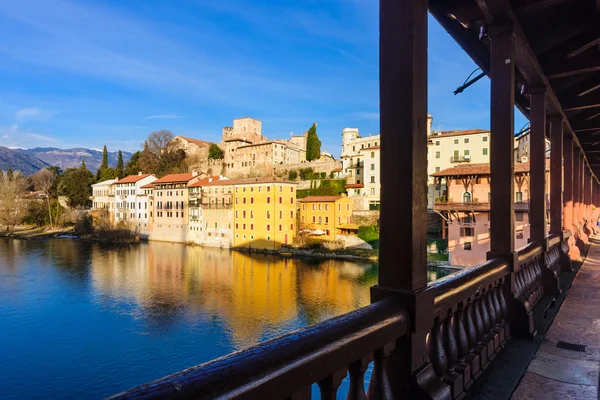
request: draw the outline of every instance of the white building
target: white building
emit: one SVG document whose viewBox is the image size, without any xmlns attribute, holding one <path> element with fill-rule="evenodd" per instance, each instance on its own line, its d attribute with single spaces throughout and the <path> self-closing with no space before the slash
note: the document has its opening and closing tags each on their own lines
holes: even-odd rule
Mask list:
<svg viewBox="0 0 600 400">
<path fill-rule="evenodd" d="M 380 162 L 380 151 L 381 139 L 380 135 L 374 135 L 366 137 L 361 137 L 357 128 L 345 128 L 342 132 L 342 152 L 340 157 L 342 162 L 342 170 L 341 175 L 345 176 L 347 180 L 347 184 L 348 196 L 354 198 L 354 209 L 357 210 L 379 209 L 380 199 L 380 184 L 379 180 Z"/>
<path fill-rule="evenodd" d="M 515 138 L 515 162 L 527 163 L 531 160 L 529 159 L 530 151 L 530 131 L 526 131 L 526 132 Z M 550 147 L 550 140 L 546 138 L 545 140 L 546 144 L 546 157 L 549 157 Z"/>
<path fill-rule="evenodd" d="M 115 222 L 127 220 L 133 223 L 144 222 L 148 223 L 149 213 L 152 208 L 150 204 L 150 197 L 145 193 L 150 189 L 146 188 L 141 188 L 157 180 L 154 175 L 139 173 L 137 175 L 130 175 L 114 183 L 115 197 Z"/>
<path fill-rule="evenodd" d="M 114 183 L 118 181 L 118 179 L 112 179 L 104 181 L 92 185 L 92 210 L 107 210 L 111 213 L 115 212 L 114 211 L 115 190 Z"/>
</svg>

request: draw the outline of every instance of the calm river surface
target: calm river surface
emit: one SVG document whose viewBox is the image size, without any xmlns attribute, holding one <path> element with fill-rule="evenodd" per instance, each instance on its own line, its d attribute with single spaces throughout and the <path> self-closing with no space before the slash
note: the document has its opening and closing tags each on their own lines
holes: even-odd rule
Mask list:
<svg viewBox="0 0 600 400">
<path fill-rule="evenodd" d="M 302 261 L 271 256 L 241 254 L 229 251 L 155 242 L 123 247 L 63 239 L 28 241 L 0 239 L 0 398 L 7 399 L 101 398 L 297 329 L 369 304 L 369 287 L 377 282 L 377 264 L 368 262 L 326 261 Z"/>
</svg>

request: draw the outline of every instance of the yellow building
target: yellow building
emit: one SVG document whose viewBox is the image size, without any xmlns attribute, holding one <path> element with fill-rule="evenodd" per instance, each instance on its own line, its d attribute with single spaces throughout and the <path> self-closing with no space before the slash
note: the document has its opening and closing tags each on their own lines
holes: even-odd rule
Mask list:
<svg viewBox="0 0 600 400">
<path fill-rule="evenodd" d="M 265 177 L 267 178 L 251 178 L 228 181 L 234 188 L 233 198 L 234 224 L 234 234 L 233 243 L 234 247 L 242 247 L 259 249 L 278 250 L 282 245 L 292 243 L 296 235 L 296 184 L 282 179 Z"/>
<path fill-rule="evenodd" d="M 344 196 L 310 196 L 299 200 L 300 205 L 300 219 L 301 229 L 309 230 L 311 234 L 327 240 L 335 240 L 338 234 L 342 234 L 355 233 L 358 229 L 357 225 L 352 224 L 353 202 L 351 198 Z"/>
</svg>

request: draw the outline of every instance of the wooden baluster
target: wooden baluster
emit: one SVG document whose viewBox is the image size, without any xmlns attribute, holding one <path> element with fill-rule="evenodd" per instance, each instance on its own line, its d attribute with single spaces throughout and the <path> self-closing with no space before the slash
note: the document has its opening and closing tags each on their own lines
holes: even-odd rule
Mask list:
<svg viewBox="0 0 600 400">
<path fill-rule="evenodd" d="M 458 309 L 451 322 L 457 345 L 457 353 L 458 359 L 455 368 L 463 377 L 463 384 L 465 392 L 472 384 L 471 368 L 466 359 L 469 349 L 469 339 L 466 331 L 468 323 L 468 315 L 465 310 L 464 303 L 462 302 L 458 304 Z"/>
<path fill-rule="evenodd" d="M 488 333 L 491 327 L 490 319 L 489 316 L 488 311 L 486 307 L 485 297 L 487 297 L 487 292 L 482 291 L 478 299 L 477 305 L 482 318 L 483 325 L 484 329 L 484 334 Z"/>
<path fill-rule="evenodd" d="M 510 326 L 507 319 L 508 313 L 508 308 L 505 296 L 504 290 L 505 282 L 504 278 L 499 282 L 497 296 L 498 294 L 498 301 L 500 305 L 501 311 L 501 322 L 504 328 L 504 338 L 506 342 L 510 337 Z"/>
<path fill-rule="evenodd" d="M 456 363 L 458 359 L 458 348 L 454 332 L 452 320 L 454 320 L 452 310 L 450 309 L 447 316 L 442 325 L 442 333 L 444 349 L 446 355 L 447 365 L 447 369 L 446 373 L 443 377 L 444 381 L 449 385 L 453 398 L 457 398 L 463 393 L 463 383 L 462 374 L 459 374 L 455 369 Z"/>
<path fill-rule="evenodd" d="M 343 380 L 346 377 L 347 373 L 346 369 L 342 369 L 335 372 L 317 383 L 320 389 L 321 399 L 324 400 L 335 400 L 337 397 L 337 391 Z"/>
<path fill-rule="evenodd" d="M 374 352 L 374 366 L 372 375 L 368 390 L 368 399 L 373 400 L 386 399 L 390 399 L 394 398 L 388 377 L 387 368 L 387 358 L 396 344 L 392 342 L 378 349 Z M 439 323 L 438 325 L 438 331 L 439 329 Z"/>
<path fill-rule="evenodd" d="M 480 359 L 481 365 L 481 370 L 487 369 L 488 363 L 487 343 L 485 343 L 485 331 L 484 324 L 480 310 L 480 303 L 481 301 L 479 293 L 474 300 L 471 308 L 473 313 L 473 319 L 475 327 L 477 339 L 477 343 L 474 350 L 478 355 Z"/>
<path fill-rule="evenodd" d="M 352 363 L 349 368 L 350 381 L 348 394 L 346 400 L 367 400 L 364 385 L 365 387 L 364 376 L 366 370 L 367 370 L 370 360 L 365 357 Z"/>
<path fill-rule="evenodd" d="M 500 348 L 500 338 L 497 327 L 497 320 L 498 316 L 494 307 L 493 300 L 494 296 L 493 287 L 489 284 L 486 294 L 485 299 L 485 303 L 488 314 L 490 321 L 490 328 L 489 335 L 492 340 L 492 343 L 494 352 L 499 352 Z"/>
<path fill-rule="evenodd" d="M 496 316 L 496 322 L 495 320 L 496 325 L 495 329 L 499 336 L 499 340 L 498 345 L 499 346 L 498 350 L 505 344 L 505 340 L 502 311 L 501 306 L 499 302 L 498 295 L 500 288 L 499 284 L 492 289 L 491 298 L 492 305 Z"/>
<path fill-rule="evenodd" d="M 494 338 L 496 335 L 492 330 L 493 325 L 492 322 L 492 317 L 489 312 L 487 299 L 489 296 L 489 291 L 487 287 L 482 292 L 478 303 L 479 307 L 482 317 L 485 331 L 484 342 L 487 346 L 488 359 L 491 360 L 495 357 L 495 352 L 496 348 L 494 342 Z"/>
<path fill-rule="evenodd" d="M 524 293 L 524 283 L 522 277 L 523 271 L 522 269 L 515 273 L 515 286 L 517 293 L 519 297 L 524 299 L 525 298 Z"/>
<path fill-rule="evenodd" d="M 474 305 L 470 297 L 467 301 L 467 305 L 464 310 L 465 330 L 467 335 L 469 352 L 465 358 L 471 367 L 471 375 L 473 380 L 477 379 L 481 374 L 481 360 L 478 353 L 476 352 L 477 340 L 477 334 L 474 319 Z"/>
<path fill-rule="evenodd" d="M 444 376 L 447 370 L 447 359 L 444 347 L 443 339 L 441 331 L 441 325 L 438 317 L 435 317 L 434 324 L 430 332 L 427 342 L 427 350 L 429 359 L 435 372 L 440 378 Z"/>
</svg>

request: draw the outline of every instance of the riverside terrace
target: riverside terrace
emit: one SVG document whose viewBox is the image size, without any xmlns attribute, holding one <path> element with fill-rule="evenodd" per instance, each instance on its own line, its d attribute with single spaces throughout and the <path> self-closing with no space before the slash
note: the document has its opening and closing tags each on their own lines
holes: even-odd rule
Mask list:
<svg viewBox="0 0 600 400">
<path fill-rule="evenodd" d="M 513 371 L 526 343 L 534 344 L 542 323 L 534 318 L 554 296 L 559 304 L 574 265 L 597 228 L 599 193 L 600 151 L 596 134 L 600 134 L 600 3 L 596 0 L 405 0 L 380 0 L 380 118 L 382 171 L 380 260 L 378 284 L 372 288 L 372 305 L 119 394 L 115 398 L 183 398 L 310 399 L 312 385 L 318 385 L 322 399 L 335 399 L 342 380 L 349 374 L 348 399 L 365 399 L 364 373 L 370 363 L 374 363 L 367 391 L 369 399 L 405 398 L 410 399 L 508 398 L 517 383 L 493 372 L 499 364 Z M 426 266 L 427 161 L 427 8 L 491 79 L 491 247 L 487 262 L 427 285 Z M 531 125 L 531 175 L 530 202 L 531 244 L 516 250 L 514 243 L 514 105 L 529 118 Z M 578 301 L 596 305 L 600 299 L 597 278 L 600 259 L 593 257 L 583 265 L 584 281 L 576 278 L 574 288 L 587 285 L 586 295 L 565 301 L 572 306 L 559 310 L 557 320 L 564 312 L 578 320 L 579 339 L 594 339 L 585 332 L 593 330 L 591 307 L 577 307 Z M 580 398 L 597 397 L 597 369 L 585 394 L 567 388 L 562 392 L 556 386 L 572 384 L 543 374 L 544 367 L 532 372 L 532 363 L 514 397 L 547 399 L 567 393 Z M 544 184 L 545 136 L 551 140 L 549 233 L 546 229 L 546 206 Z M 545 371 L 568 370 L 575 358 L 559 352 L 558 365 Z M 558 327 L 554 334 L 557 340 L 571 331 Z M 496 386 L 504 386 L 505 394 L 488 395 Z"/>
</svg>

